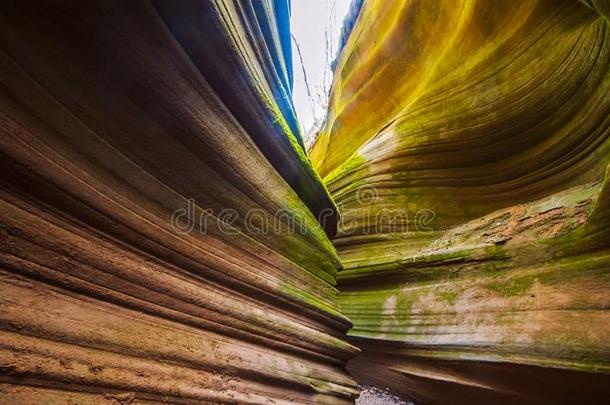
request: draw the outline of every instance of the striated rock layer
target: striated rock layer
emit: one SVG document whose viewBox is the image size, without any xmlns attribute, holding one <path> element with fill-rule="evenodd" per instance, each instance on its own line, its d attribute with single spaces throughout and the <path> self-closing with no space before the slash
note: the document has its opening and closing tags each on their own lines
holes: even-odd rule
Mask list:
<svg viewBox="0 0 610 405">
<path fill-rule="evenodd" d="M 135 1 L 4 2 L 0 7 L 0 403 L 350 403 L 358 390 L 344 365 L 358 382 L 386 386 L 420 403 L 605 403 L 610 401 L 610 6 L 607 0 L 541 0 L 506 2 L 488 0 L 406 1 L 366 0 L 338 62 L 328 121 L 307 159 L 292 106 L 288 2 L 283 0 Z"/>
<path fill-rule="evenodd" d="M 344 337 L 351 324 L 337 309 L 335 277 L 341 262 L 315 215 L 328 212 L 325 228 L 332 235 L 337 211 L 305 156 L 291 106 L 287 2 L 219 1 L 200 2 L 136 1 L 3 2 L 0 8 L 0 164 L 0 402 L 5 403 L 310 403 L 349 403 L 357 388 L 342 366 L 358 352 Z"/>
<path fill-rule="evenodd" d="M 610 181 L 607 169 L 610 158 L 610 30 L 607 1 L 544 0 L 515 2 L 486 0 L 404 1 L 369 0 L 365 3 L 337 67 L 327 122 L 310 153 L 339 208 L 341 219 L 335 243 L 345 268 L 339 275 L 340 309 L 354 324 L 350 340 L 364 351 L 348 368 L 359 382 L 385 386 L 423 403 L 607 403 L 610 399 Z"/>
</svg>

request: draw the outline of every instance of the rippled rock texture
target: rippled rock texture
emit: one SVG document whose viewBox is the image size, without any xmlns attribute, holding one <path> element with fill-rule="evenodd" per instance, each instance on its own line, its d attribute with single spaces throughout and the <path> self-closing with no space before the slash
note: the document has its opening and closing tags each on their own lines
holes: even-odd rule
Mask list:
<svg viewBox="0 0 610 405">
<path fill-rule="evenodd" d="M 0 125 L 0 402 L 9 404 L 64 403 L 92 404 L 165 403 L 349 403 L 358 391 L 343 366 L 358 350 L 344 339 L 351 322 L 338 312 L 334 283 L 340 262 L 327 236 L 336 226 L 336 210 L 305 155 L 291 104 L 287 2 L 219 1 L 90 1 L 35 2 L 7 1 L 0 4 L 0 75 L 2 79 Z M 326 233 L 315 218 L 323 210 L 327 210 Z M 294 221 L 304 233 L 289 230 Z M 279 227 L 266 233 L 263 224 Z"/>
<path fill-rule="evenodd" d="M 337 66 L 327 122 L 310 154 L 339 208 L 341 219 L 335 242 L 345 269 L 339 274 L 340 308 L 355 324 L 349 335 L 363 351 L 348 367 L 359 382 L 390 388 L 423 403 L 604 403 L 610 400 L 610 181 L 607 169 L 610 156 L 610 32 L 607 1 L 420 1 L 369 0 L 365 3 Z"/>
<path fill-rule="evenodd" d="M 338 63 L 327 124 L 307 159 L 292 106 L 288 3 L 283 0 L 3 2 L 0 6 L 0 289 L 0 403 L 182 403 L 351 403 L 358 392 L 344 365 L 360 383 L 386 387 L 419 403 L 610 403 L 610 4 L 607 0 L 457 1 L 365 1 Z"/>
</svg>

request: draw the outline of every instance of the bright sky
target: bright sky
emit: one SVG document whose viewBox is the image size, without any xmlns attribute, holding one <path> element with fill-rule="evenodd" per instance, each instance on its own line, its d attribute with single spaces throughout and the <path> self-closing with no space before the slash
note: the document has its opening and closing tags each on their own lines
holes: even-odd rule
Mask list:
<svg viewBox="0 0 610 405">
<path fill-rule="evenodd" d="M 330 65 L 336 55 L 343 18 L 347 14 L 351 0 L 292 0 L 291 9 L 291 28 L 293 39 L 293 63 L 294 81 L 293 98 L 296 111 L 304 137 L 305 144 L 309 146 L 313 141 L 315 134 L 322 124 L 325 117 L 328 95 L 332 82 L 332 73 Z M 309 85 L 309 93 L 304 79 L 303 68 Z M 299 50 L 303 61 L 302 65 L 299 54 Z"/>
</svg>

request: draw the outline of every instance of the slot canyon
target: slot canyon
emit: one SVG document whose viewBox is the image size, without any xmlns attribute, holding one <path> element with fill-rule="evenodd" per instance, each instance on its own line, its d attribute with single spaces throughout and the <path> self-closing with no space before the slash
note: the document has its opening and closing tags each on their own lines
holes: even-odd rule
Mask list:
<svg viewBox="0 0 610 405">
<path fill-rule="evenodd" d="M 312 144 L 306 146 L 293 99 L 294 67 L 290 28 L 291 0 L 129 0 L 54 1 L 4 0 L 0 5 L 0 404 L 351 404 L 362 386 L 379 387 L 415 404 L 610 404 L 610 0 L 364 0 L 359 4 L 337 57 L 325 119 Z"/>
</svg>

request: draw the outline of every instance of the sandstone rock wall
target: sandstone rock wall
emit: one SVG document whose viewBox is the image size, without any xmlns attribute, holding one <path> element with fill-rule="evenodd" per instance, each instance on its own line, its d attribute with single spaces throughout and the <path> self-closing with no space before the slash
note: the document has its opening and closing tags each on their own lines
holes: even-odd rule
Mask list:
<svg viewBox="0 0 610 405">
<path fill-rule="evenodd" d="M 421 403 L 607 403 L 610 399 L 610 30 L 607 0 L 538 0 L 514 2 L 484 0 L 410 1 L 366 0 L 338 63 L 328 122 L 311 152 L 313 167 L 305 154 L 291 101 L 287 1 L 5 2 L 0 5 L 0 395 L 1 403 L 351 403 L 357 388 L 344 365 L 358 382 L 386 386 Z"/>
<path fill-rule="evenodd" d="M 341 262 L 314 214 L 334 207 L 305 157 L 295 126 L 289 95 L 290 78 L 284 45 L 287 4 L 280 2 L 75 2 L 7 2 L 0 5 L 1 90 L 0 137 L 0 250 L 0 403 L 29 403 L 349 403 L 357 387 L 342 367 L 358 350 L 343 338 L 351 323 L 337 309 L 335 277 Z M 290 219 L 305 232 L 290 231 Z M 279 211 L 288 222 L 274 220 Z M 264 231 L 263 224 L 279 228 Z M 207 61 L 217 62 L 205 70 Z"/>
<path fill-rule="evenodd" d="M 607 168 L 610 156 L 610 31 L 607 2 L 540 1 L 371 1 L 366 1 L 339 62 L 332 91 L 329 118 L 310 154 L 338 205 L 341 217 L 335 242 L 345 269 L 339 274 L 340 309 L 355 323 L 349 334 L 363 352 L 348 367 L 358 381 L 389 387 L 423 403 L 603 403 L 609 401 L 610 367 L 610 253 Z"/>
</svg>

